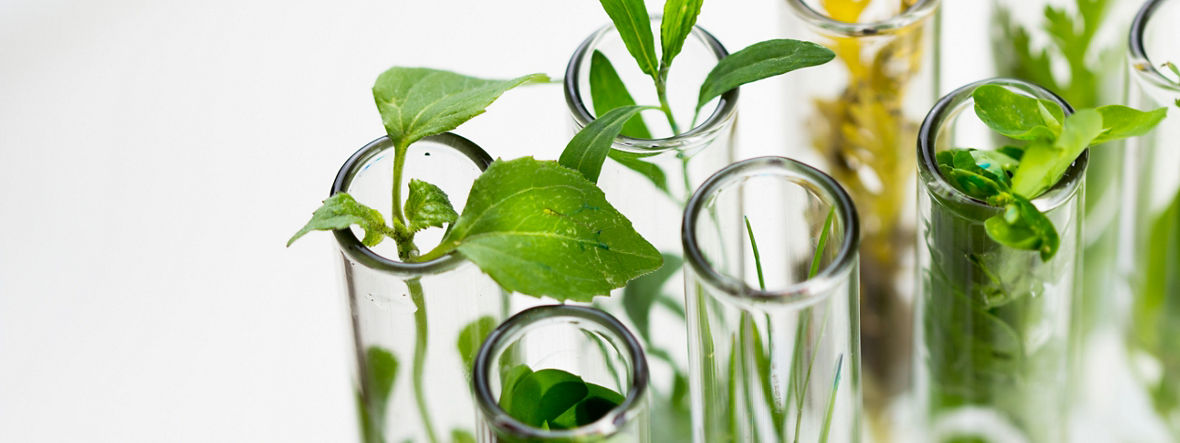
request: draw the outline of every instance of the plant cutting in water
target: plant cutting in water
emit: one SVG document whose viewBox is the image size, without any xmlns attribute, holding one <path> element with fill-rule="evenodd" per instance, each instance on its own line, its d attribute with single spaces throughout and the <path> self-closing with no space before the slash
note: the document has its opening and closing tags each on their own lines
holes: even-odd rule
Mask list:
<svg viewBox="0 0 1180 443">
<path fill-rule="evenodd" d="M 801 430 L 803 426 L 804 402 L 811 379 L 816 355 L 809 360 L 805 357 L 805 343 L 797 342 L 794 346 L 790 366 L 788 391 L 785 400 L 794 403 L 795 417 L 787 418 L 788 404 L 779 404 L 774 395 L 773 358 L 769 351 L 774 348 L 775 336 L 768 336 L 765 347 L 751 313 L 742 312 L 740 321 L 743 326 L 742 337 L 734 339 L 741 344 L 741 356 L 730 356 L 743 359 L 742 366 L 749 367 L 750 363 L 744 360 L 752 353 L 754 360 L 753 365 L 761 379 L 757 384 L 761 386 L 761 396 L 771 414 L 776 434 L 774 440 L 799 442 Z M 831 390 L 820 433 L 819 442 L 826 442 L 829 434 L 843 365 L 843 353 L 837 357 L 836 367 Z M 820 232 L 816 250 L 810 263 L 807 279 L 815 278 L 820 269 L 821 259 L 826 248 L 835 214 L 835 208 L 831 207 Z M 824 319 L 815 335 L 811 336 L 811 312 L 802 312 L 796 330 L 795 337 L 798 342 L 807 337 L 817 341 L 821 340 L 827 327 L 829 311 L 825 311 Z M 753 256 L 760 290 L 766 291 L 762 262 L 751 222 L 748 217 L 743 217 Z M 748 381 L 739 381 L 737 372 L 731 370 L 729 385 L 734 386 L 752 386 Z M 730 405 L 734 408 L 737 404 L 736 392 L 730 390 Z M 737 411 L 732 411 L 730 429 L 736 429 Z M 746 416 L 756 415 L 752 409 Z M 814 307 L 807 307 L 804 311 L 811 311 Z M 793 432 L 787 427 L 793 423 Z"/>
<path fill-rule="evenodd" d="M 658 105 L 673 137 L 695 127 L 702 111 L 717 98 L 740 85 L 783 74 L 801 68 L 822 64 L 832 59 L 832 51 L 812 43 L 785 39 L 759 42 L 722 59 L 713 68 L 699 88 L 691 124 L 685 129 L 673 114 L 670 103 L 678 98 L 668 96 L 667 85 L 674 59 L 680 54 L 698 19 L 704 0 L 670 0 L 665 2 L 661 20 L 658 53 L 650 16 L 642 0 L 600 0 L 602 5 L 641 72 L 651 78 Z M 622 294 L 622 304 L 629 319 L 634 324 L 650 355 L 667 362 L 674 372 L 671 392 L 667 394 L 669 407 L 655 409 L 657 423 L 664 423 L 681 438 L 688 439 L 690 411 L 687 405 L 688 377 L 670 352 L 653 343 L 649 325 L 653 306 L 659 304 L 680 318 L 685 317 L 681 297 L 660 290 L 679 270 L 683 261 L 677 253 L 664 253 L 664 268 L 630 282 Z M 599 50 L 591 54 L 588 81 L 596 120 L 627 117 L 619 121 L 622 135 L 642 139 L 653 139 L 653 133 L 641 117 L 633 113 L 640 108 L 610 60 Z M 675 193 L 669 189 L 668 174 L 654 163 L 644 160 L 650 155 L 611 149 L 604 154 L 621 165 L 643 176 L 671 198 Z M 687 198 L 693 191 L 688 172 L 690 157 L 678 153 L 683 180 L 683 195 Z"/>
<path fill-rule="evenodd" d="M 509 369 L 503 377 L 503 386 L 499 403 L 500 407 L 512 417 L 527 425 L 543 430 L 564 430 L 585 426 L 598 420 L 624 401 L 624 396 L 608 388 L 585 381 L 577 375 L 558 369 L 543 369 L 535 371 L 523 364 Z"/>
<path fill-rule="evenodd" d="M 310 221 L 291 238 L 288 245 L 312 230 L 338 230 L 357 225 L 366 232 L 362 243 L 372 248 L 388 237 L 396 242 L 399 259 L 405 262 L 426 262 L 455 252 L 474 263 L 506 290 L 564 300 L 585 301 L 623 285 L 629 280 L 659 268 L 663 258 L 607 201 L 594 182 L 609 145 L 620 129 L 608 117 L 593 123 L 573 138 L 563 153 L 561 163 L 527 158 L 494 161 L 473 183 L 464 212 L 458 214 L 441 188 L 421 180 L 410 180 L 404 203 L 401 194 L 406 153 L 416 140 L 448 131 L 477 115 L 507 90 L 526 83 L 545 81 L 547 77 L 536 74 L 505 81 L 481 79 L 433 69 L 394 67 L 381 75 L 372 90 L 387 133 L 394 146 L 391 225 L 387 225 L 381 213 L 342 193 L 331 195 L 313 215 Z M 425 367 L 427 327 L 423 289 L 418 278 L 406 281 L 415 308 L 416 343 L 411 375 L 423 427 L 430 442 L 439 441 L 429 416 L 422 378 Z M 398 368 L 396 357 L 384 349 L 368 348 L 368 355 L 381 357 L 370 363 L 369 377 L 379 379 L 378 387 L 391 385 Z M 384 391 L 369 406 L 370 417 L 362 414 L 366 438 L 380 437 L 384 405 L 390 392 Z M 440 245 L 421 255 L 413 237 L 423 229 L 446 228 Z M 473 343 L 459 342 L 460 352 L 473 349 L 491 328 L 490 319 L 481 319 L 464 329 Z"/>
<path fill-rule="evenodd" d="M 1039 251 L 1043 261 L 1048 261 L 1057 251 L 1059 240 L 1055 226 L 1031 202 L 1056 184 L 1074 162 L 1088 147 L 1113 140 L 1142 135 L 1151 130 L 1165 118 L 1167 110 L 1163 108 L 1145 112 L 1118 105 L 1103 106 L 1095 109 L 1081 109 L 1066 118 L 1061 107 L 1050 101 L 1024 96 L 997 85 L 983 85 L 973 92 L 976 115 L 992 130 L 1012 140 L 1014 144 L 992 151 L 960 148 L 939 152 L 936 159 L 941 174 L 961 192 L 992 206 L 1003 208 L 1003 212 L 986 220 L 987 235 L 997 242 L 1015 249 Z"/>
</svg>

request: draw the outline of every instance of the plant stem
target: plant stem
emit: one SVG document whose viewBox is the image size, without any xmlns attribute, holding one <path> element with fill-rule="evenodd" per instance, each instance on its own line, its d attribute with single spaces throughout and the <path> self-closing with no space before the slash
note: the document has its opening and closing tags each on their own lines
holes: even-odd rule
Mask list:
<svg viewBox="0 0 1180 443">
<path fill-rule="evenodd" d="M 393 172 L 393 183 L 391 192 L 392 200 L 392 212 L 394 220 L 404 225 L 405 221 L 402 209 L 401 196 L 401 186 L 408 145 L 397 145 L 395 148 L 395 154 Z M 398 241 L 400 250 L 401 241 Z M 403 261 L 407 257 L 402 257 Z"/>
<path fill-rule="evenodd" d="M 653 77 L 654 82 L 661 110 L 665 115 L 667 119 L 674 136 L 681 133 L 680 129 L 672 113 L 667 97 L 666 70 L 662 70 L 659 75 Z"/>
<path fill-rule="evenodd" d="M 415 318 L 415 326 L 416 338 L 412 372 L 415 398 L 423 425 L 429 441 L 433 443 L 438 442 L 432 423 L 424 392 L 423 376 L 425 367 L 425 360 L 428 341 L 428 328 L 426 307 L 423 289 L 418 277 L 405 282 L 409 289 L 412 301 L 416 305 Z"/>
<path fill-rule="evenodd" d="M 755 262 L 758 279 L 761 291 L 765 291 L 766 287 L 759 252 L 750 221 L 749 220 L 748 216 L 743 216 L 747 230 Z"/>
</svg>

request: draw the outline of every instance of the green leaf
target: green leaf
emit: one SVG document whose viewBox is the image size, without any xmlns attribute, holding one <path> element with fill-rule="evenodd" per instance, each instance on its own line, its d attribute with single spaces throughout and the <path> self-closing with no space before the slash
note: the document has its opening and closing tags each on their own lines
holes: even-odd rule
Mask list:
<svg viewBox="0 0 1180 443">
<path fill-rule="evenodd" d="M 607 388 L 583 381 L 581 377 L 559 369 L 544 369 L 533 372 L 526 365 L 519 365 L 512 370 L 519 377 L 501 393 L 500 405 L 509 415 L 525 424 L 542 429 L 571 429 L 583 426 L 598 420 L 624 400 L 623 396 Z"/>
<path fill-rule="evenodd" d="M 601 418 L 624 401 L 624 397 L 614 391 L 596 384 L 586 383 L 587 392 L 586 396 L 548 423 L 552 429 L 574 429 L 594 422 Z"/>
<path fill-rule="evenodd" d="M 506 411 L 511 411 L 516 406 L 513 406 L 514 398 L 512 394 L 518 384 L 533 372 L 527 365 L 521 364 L 512 367 L 506 371 L 502 370 L 501 375 L 501 392 L 500 407 Z M 528 399 L 531 403 L 534 399 Z"/>
<path fill-rule="evenodd" d="M 1043 261 L 1048 261 L 1056 252 L 1059 246 L 1059 238 L 1055 228 L 1050 220 L 1035 207 L 1028 199 L 1015 195 L 1011 203 L 1007 204 L 1003 213 L 992 217 L 985 221 L 985 229 L 989 236 L 999 243 L 1015 249 L 1039 251 Z"/>
<path fill-rule="evenodd" d="M 1167 108 L 1160 108 L 1146 112 L 1119 105 L 1110 105 L 1097 108 L 1102 117 L 1102 124 L 1105 131 L 1091 143 L 1095 145 L 1114 140 L 1144 135 L 1156 127 L 1167 116 Z"/>
<path fill-rule="evenodd" d="M 665 73 L 671 65 L 674 58 L 681 52 L 684 42 L 690 34 L 696 22 L 704 0 L 666 0 L 660 27 L 661 35 L 661 46 L 662 52 L 660 64 L 660 70 Z"/>
<path fill-rule="evenodd" d="M 1050 101 L 1042 100 L 1016 93 L 1003 86 L 990 84 L 978 87 L 973 91 L 974 109 L 977 115 L 987 126 L 1005 136 L 1019 140 L 1052 140 L 1060 132 L 1053 127 L 1059 128 L 1064 117 L 1064 112 L 1058 105 Z"/>
<path fill-rule="evenodd" d="M 429 227 L 442 227 L 448 223 L 453 223 L 458 217 L 446 193 L 436 186 L 422 180 L 412 179 L 409 184 L 409 192 L 405 205 L 405 214 L 409 223 L 410 232 L 416 232 Z"/>
<path fill-rule="evenodd" d="M 653 77 L 657 75 L 658 63 L 655 51 L 654 39 L 651 27 L 651 21 L 643 0 L 600 0 L 601 5 L 610 17 L 628 50 L 638 63 L 642 72 Z"/>
<path fill-rule="evenodd" d="M 596 116 L 601 116 L 614 109 L 622 107 L 635 106 L 635 101 L 611 63 L 601 52 L 596 50 L 592 55 L 589 79 L 590 91 Z M 621 133 L 630 137 L 646 139 L 651 139 L 652 136 L 641 116 L 636 115 L 626 122 Z"/>
<path fill-rule="evenodd" d="M 459 429 L 453 429 L 451 433 L 452 443 L 476 443 L 476 439 L 474 435 L 469 432 L 465 430 Z"/>
<path fill-rule="evenodd" d="M 1043 143 L 1034 143 L 1029 146 L 1024 154 L 1012 180 L 1012 191 L 1029 199 L 1035 198 L 1057 183 L 1075 160 L 1104 131 L 1101 113 L 1091 109 L 1084 109 L 1076 112 L 1065 119 L 1061 135 L 1051 145 Z"/>
<path fill-rule="evenodd" d="M 752 226 L 747 216 L 743 216 L 754 259 L 760 289 L 764 291 L 766 290 L 765 281 L 760 256 L 757 245 Z"/>
<path fill-rule="evenodd" d="M 403 149 L 419 139 L 451 130 L 468 120 L 484 112 L 487 107 L 506 91 L 529 82 L 548 82 L 548 77 L 542 74 L 532 74 L 509 80 L 490 80 L 466 76 L 451 72 L 426 68 L 394 67 L 381 74 L 372 88 L 374 98 L 388 135 L 396 147 Z"/>
<path fill-rule="evenodd" d="M 676 255 L 665 253 L 663 257 L 663 266 L 654 272 L 637 278 L 626 285 L 622 295 L 622 302 L 625 312 L 635 327 L 637 331 L 646 341 L 650 341 L 650 314 L 653 304 L 664 294 L 661 290 L 667 281 L 681 269 L 682 259 Z"/>
<path fill-rule="evenodd" d="M 474 182 L 465 209 L 437 248 L 426 256 L 438 256 L 456 249 L 486 272 L 506 290 L 537 296 L 549 295 L 559 300 L 590 301 L 592 297 L 622 286 L 631 279 L 658 269 L 663 261 L 659 252 L 636 232 L 629 221 L 607 202 L 601 190 L 578 173 L 553 162 L 526 157 L 509 161 L 496 161 Z"/>
<path fill-rule="evenodd" d="M 777 39 L 756 43 L 724 58 L 712 69 L 701 87 L 697 107 L 698 111 L 711 100 L 741 85 L 790 72 L 797 69 L 824 64 L 834 58 L 835 54 L 830 50 L 816 43 L 786 39 Z"/>
<path fill-rule="evenodd" d="M 473 363 L 480 347 L 488 335 L 496 328 L 497 324 L 496 320 L 490 316 L 483 316 L 470 323 L 463 327 L 459 334 L 457 342 L 457 348 L 464 364 L 464 370 L 469 373 L 473 366 Z"/>
<path fill-rule="evenodd" d="M 809 271 L 808 279 L 814 278 L 819 272 L 820 261 L 824 253 L 829 238 L 831 227 L 833 223 L 835 214 L 835 206 L 831 206 L 829 212 L 825 219 L 817 245 L 816 251 L 814 254 Z"/>
<path fill-rule="evenodd" d="M 307 233 L 316 230 L 324 231 L 331 230 L 346 229 L 353 225 L 357 225 L 366 231 L 362 243 L 369 247 L 375 246 L 381 242 L 386 235 L 393 236 L 393 231 L 386 226 L 383 218 L 379 211 L 365 206 L 346 193 L 337 193 L 323 201 L 322 205 L 314 211 L 312 217 L 303 228 L 291 237 L 287 243 L 288 247 L 294 242 Z"/>
<path fill-rule="evenodd" d="M 559 163 L 563 166 L 581 172 L 584 177 L 592 182 L 596 182 L 613 143 L 627 121 L 645 109 L 656 109 L 652 107 L 634 106 L 628 106 L 614 109 L 592 121 L 572 138 L 560 156 Z"/>
<path fill-rule="evenodd" d="M 366 349 L 365 356 L 365 370 L 364 374 L 366 383 L 365 396 L 358 393 L 357 397 L 364 441 L 375 442 L 383 441 L 383 431 L 386 409 L 398 371 L 398 361 L 390 351 L 377 346 L 371 346 Z"/>
<path fill-rule="evenodd" d="M 655 186 L 666 194 L 670 192 L 668 186 L 668 180 L 665 172 L 658 165 L 642 160 L 647 156 L 640 154 L 612 149 L 608 153 L 608 157 L 625 167 L 641 175 L 649 180 Z"/>
</svg>

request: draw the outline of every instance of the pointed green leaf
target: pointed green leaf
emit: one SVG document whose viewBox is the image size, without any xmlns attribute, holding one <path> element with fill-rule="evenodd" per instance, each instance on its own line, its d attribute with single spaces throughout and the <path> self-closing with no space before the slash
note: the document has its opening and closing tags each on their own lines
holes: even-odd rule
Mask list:
<svg viewBox="0 0 1180 443">
<path fill-rule="evenodd" d="M 797 69 L 824 64 L 834 58 L 834 52 L 816 43 L 785 39 L 777 39 L 756 43 L 721 60 L 712 70 L 701 87 L 697 107 L 698 111 L 711 100 L 741 85 L 790 72 Z"/>
<path fill-rule="evenodd" d="M 597 118 L 580 131 L 572 138 L 563 151 L 559 160 L 561 165 L 580 172 L 584 177 L 592 182 L 596 182 L 601 171 L 602 166 L 616 138 L 627 121 L 645 109 L 656 109 L 652 107 L 634 106 L 628 106 L 614 109 Z"/>
<path fill-rule="evenodd" d="M 627 49 L 636 60 L 642 72 L 650 76 L 656 76 L 658 67 L 658 62 L 656 57 L 653 34 L 651 28 L 651 21 L 643 0 L 600 0 L 601 5 L 610 17 L 621 37 Z"/>
<path fill-rule="evenodd" d="M 380 212 L 362 204 L 346 193 L 338 193 L 324 200 L 320 208 L 316 209 L 308 223 L 287 241 L 288 247 L 298 239 L 310 231 L 317 230 L 323 231 L 330 230 L 346 229 L 353 225 L 358 225 L 366 232 L 362 243 L 367 246 L 372 247 L 380 243 L 386 235 L 393 236 L 393 231 L 387 227 Z"/>
<path fill-rule="evenodd" d="M 614 109 L 622 107 L 635 106 L 635 101 L 611 63 L 601 52 L 596 50 L 592 55 L 589 79 L 589 84 L 595 115 L 601 116 Z M 652 137 L 641 116 L 637 115 L 626 122 L 621 134 L 635 138 L 651 139 Z"/>
<path fill-rule="evenodd" d="M 1160 108 L 1146 112 L 1120 105 L 1110 105 L 1097 108 L 1102 117 L 1102 123 L 1104 130 L 1100 136 L 1091 143 L 1095 145 L 1109 141 L 1144 135 L 1156 127 L 1167 116 L 1167 108 Z"/>
<path fill-rule="evenodd" d="M 380 74 L 372 89 L 374 98 L 388 135 L 396 147 L 403 148 L 424 137 L 448 131 L 484 112 L 487 107 L 506 91 L 526 83 L 548 81 L 548 77 L 542 74 L 532 74 L 509 80 L 490 80 L 466 76 L 446 71 L 424 68 L 394 67 Z"/>
<path fill-rule="evenodd" d="M 661 22 L 661 46 L 662 52 L 660 64 L 661 71 L 666 71 L 671 65 L 673 60 L 682 50 L 685 41 L 690 34 L 699 14 L 704 0 L 666 0 L 663 15 Z"/>
<path fill-rule="evenodd" d="M 987 126 L 1005 136 L 1020 140 L 1051 140 L 1058 134 L 1051 128 L 1059 126 L 1064 117 L 1063 110 L 1056 104 L 1050 101 L 1038 99 L 1014 92 L 1003 86 L 990 84 L 978 87 L 972 92 L 975 103 L 974 109 L 977 115 Z"/>
<path fill-rule="evenodd" d="M 456 249 L 488 274 L 506 290 L 537 296 L 549 295 L 559 300 L 590 301 L 593 296 L 605 294 L 632 279 L 658 269 L 663 261 L 659 252 L 636 232 L 629 221 L 609 204 L 601 191 L 578 172 L 549 161 L 540 161 L 525 157 L 509 161 L 496 161 L 475 181 L 465 208 L 433 255 Z"/>
<path fill-rule="evenodd" d="M 412 179 L 409 184 L 409 192 L 405 204 L 405 214 L 409 223 L 410 232 L 415 232 L 430 227 L 442 227 L 448 223 L 453 223 L 458 216 L 444 191 L 432 184 L 421 180 Z"/>
</svg>

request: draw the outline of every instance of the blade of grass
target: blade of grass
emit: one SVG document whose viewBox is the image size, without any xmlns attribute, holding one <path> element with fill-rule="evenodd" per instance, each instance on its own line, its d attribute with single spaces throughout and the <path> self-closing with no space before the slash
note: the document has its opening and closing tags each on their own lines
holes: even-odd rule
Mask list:
<svg viewBox="0 0 1180 443">
<path fill-rule="evenodd" d="M 833 384 L 832 392 L 829 400 L 827 409 L 825 414 L 824 423 L 819 440 L 820 443 L 826 443 L 830 432 L 831 424 L 834 411 L 835 401 L 837 394 L 842 372 L 842 363 L 843 353 L 838 358 L 837 363 L 836 372 Z"/>
<path fill-rule="evenodd" d="M 754 257 L 760 288 L 764 292 L 766 289 L 762 265 L 761 266 L 760 256 L 750 221 L 747 216 L 743 216 L 744 219 Z"/>
</svg>

